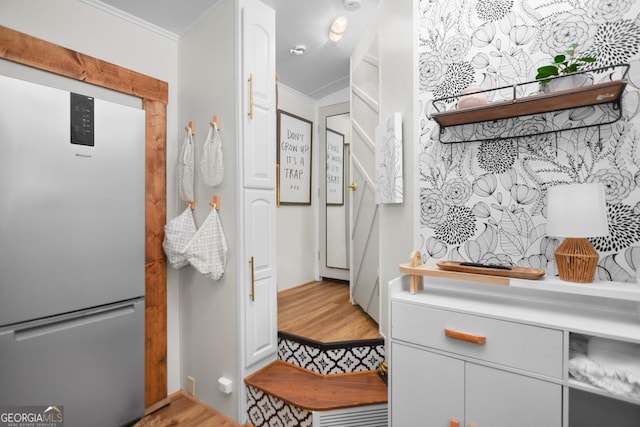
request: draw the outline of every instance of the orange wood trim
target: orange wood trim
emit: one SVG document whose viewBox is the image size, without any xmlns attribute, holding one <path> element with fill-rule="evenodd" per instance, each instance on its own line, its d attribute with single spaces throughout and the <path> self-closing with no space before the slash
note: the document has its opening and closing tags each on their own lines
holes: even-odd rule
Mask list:
<svg viewBox="0 0 640 427">
<path fill-rule="evenodd" d="M 424 284 L 423 277 L 419 275 L 412 274 L 410 277 L 410 294 L 414 294 L 420 290 L 423 290 Z M 422 256 L 421 252 L 416 250 L 411 253 L 410 262 L 410 267 L 416 268 L 422 265 Z"/>
<path fill-rule="evenodd" d="M 146 194 L 145 198 L 146 214 L 146 261 L 145 274 L 146 278 L 145 339 L 145 404 L 148 406 L 161 400 L 167 396 L 166 301 L 166 263 L 161 246 L 166 218 L 166 105 L 168 101 L 168 83 L 156 79 L 80 53 L 0 25 L 0 58 L 142 98 L 146 117 Z"/>
<path fill-rule="evenodd" d="M 221 129 L 220 124 L 220 119 L 218 115 L 214 115 L 212 118 L 212 120 L 210 122 L 211 125 L 214 125 L 214 123 L 216 127 L 219 131 Z"/>
<path fill-rule="evenodd" d="M 450 422 L 450 427 L 459 427 L 460 424 L 458 419 L 452 418 Z"/>
<path fill-rule="evenodd" d="M 444 332 L 446 337 L 476 344 L 480 345 L 484 345 L 486 342 L 486 338 L 485 336 L 466 333 L 446 328 Z"/>
<path fill-rule="evenodd" d="M 414 267 L 407 263 L 399 265 L 399 272 L 411 275 L 424 276 L 439 277 L 457 280 L 471 281 L 481 283 L 501 285 L 510 285 L 510 278 L 507 277 L 493 276 L 481 274 L 467 273 L 449 271 L 440 269 L 437 267 L 429 265 L 422 265 L 418 267 Z"/>
<path fill-rule="evenodd" d="M 9 60 L 75 79 L 139 97 L 145 99 L 154 100 L 164 104 L 168 104 L 168 83 L 118 66 L 26 34 L 11 29 L 0 25 L 0 57 Z"/>
<path fill-rule="evenodd" d="M 218 195 L 214 195 L 212 198 L 212 199 L 209 204 L 210 206 L 215 208 L 216 210 L 220 210 L 220 196 Z"/>
<path fill-rule="evenodd" d="M 143 107 L 146 113 L 146 200 L 145 204 L 146 214 L 146 263 L 164 260 L 165 256 L 162 247 L 162 243 L 164 235 L 164 227 L 166 220 L 166 106 L 156 101 L 144 100 Z"/>
<path fill-rule="evenodd" d="M 321 375 L 287 363 L 278 359 L 245 379 L 245 384 L 263 391 L 293 406 L 312 411 L 326 411 L 351 407 L 388 403 L 388 387 L 375 371 L 359 372 L 341 375 Z"/>
<path fill-rule="evenodd" d="M 167 394 L 167 330 L 166 313 L 167 309 L 166 298 L 166 262 L 162 260 L 146 265 L 145 320 L 145 406 L 149 406 L 165 398 Z"/>
</svg>

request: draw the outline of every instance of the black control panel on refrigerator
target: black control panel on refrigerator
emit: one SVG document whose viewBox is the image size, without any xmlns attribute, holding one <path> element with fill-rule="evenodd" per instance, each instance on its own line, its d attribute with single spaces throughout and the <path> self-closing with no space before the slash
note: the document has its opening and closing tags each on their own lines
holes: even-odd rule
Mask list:
<svg viewBox="0 0 640 427">
<path fill-rule="evenodd" d="M 71 93 L 70 99 L 71 115 L 71 143 L 79 145 L 94 146 L 94 98 L 74 93 Z"/>
</svg>

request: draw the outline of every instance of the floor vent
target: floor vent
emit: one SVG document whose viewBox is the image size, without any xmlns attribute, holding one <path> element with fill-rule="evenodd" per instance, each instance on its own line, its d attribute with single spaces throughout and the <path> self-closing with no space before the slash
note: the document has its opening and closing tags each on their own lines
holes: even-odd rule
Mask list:
<svg viewBox="0 0 640 427">
<path fill-rule="evenodd" d="M 313 427 L 388 427 L 388 408 L 386 403 L 381 405 L 376 405 L 321 412 L 313 412 Z"/>
</svg>

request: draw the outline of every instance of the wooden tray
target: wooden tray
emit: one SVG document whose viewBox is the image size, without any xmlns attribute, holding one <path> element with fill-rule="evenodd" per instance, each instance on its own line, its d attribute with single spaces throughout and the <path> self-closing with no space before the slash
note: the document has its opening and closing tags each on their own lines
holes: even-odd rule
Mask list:
<svg viewBox="0 0 640 427">
<path fill-rule="evenodd" d="M 545 275 L 545 271 L 541 269 L 519 267 L 513 266 L 511 270 L 491 268 L 484 267 L 466 266 L 460 265 L 461 263 L 457 261 L 442 261 L 437 263 L 438 268 L 442 270 L 470 273 L 514 278 L 529 279 L 536 280 L 541 278 Z"/>
</svg>

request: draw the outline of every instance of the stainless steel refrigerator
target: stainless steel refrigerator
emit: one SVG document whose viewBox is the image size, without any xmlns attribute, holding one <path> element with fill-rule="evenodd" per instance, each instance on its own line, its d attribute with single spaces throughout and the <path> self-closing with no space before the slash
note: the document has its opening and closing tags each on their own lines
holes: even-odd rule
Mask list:
<svg viewBox="0 0 640 427">
<path fill-rule="evenodd" d="M 63 407 L 64 427 L 123 426 L 141 417 L 144 411 L 144 343 L 145 219 L 144 215 L 145 123 L 143 110 L 0 75 L 0 406 L 55 405 Z"/>
</svg>

